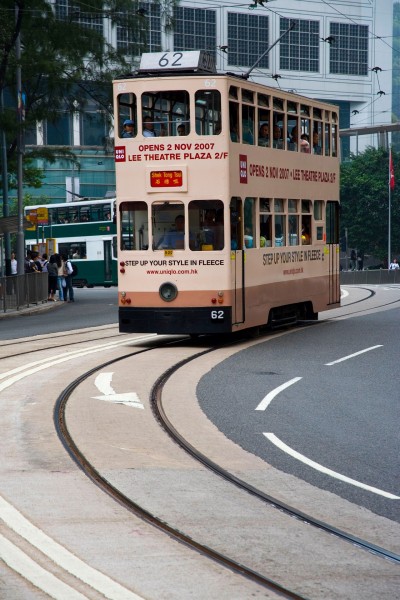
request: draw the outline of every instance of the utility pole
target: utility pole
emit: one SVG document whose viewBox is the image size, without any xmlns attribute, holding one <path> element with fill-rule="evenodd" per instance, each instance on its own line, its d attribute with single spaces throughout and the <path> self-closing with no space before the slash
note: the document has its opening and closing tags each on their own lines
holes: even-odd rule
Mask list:
<svg viewBox="0 0 400 600">
<path fill-rule="evenodd" d="M 25 252 L 23 218 L 23 131 L 24 111 L 22 89 L 21 60 L 21 48 L 20 31 L 16 40 L 16 66 L 17 106 L 18 133 L 17 144 L 17 164 L 18 216 L 17 245 L 17 275 L 24 275 Z M 17 5 L 15 11 L 16 21 L 18 21 L 18 7 Z"/>
<path fill-rule="evenodd" d="M 8 218 L 9 214 L 8 178 L 7 150 L 6 141 L 6 137 L 4 129 L 2 130 L 0 139 L 1 149 L 2 173 L 3 208 L 3 216 Z M 4 237 L 5 261 L 5 276 L 11 275 L 11 247 L 10 234 L 5 232 Z M 3 88 L 0 91 L 0 112 L 2 116 L 4 112 L 4 97 Z"/>
</svg>

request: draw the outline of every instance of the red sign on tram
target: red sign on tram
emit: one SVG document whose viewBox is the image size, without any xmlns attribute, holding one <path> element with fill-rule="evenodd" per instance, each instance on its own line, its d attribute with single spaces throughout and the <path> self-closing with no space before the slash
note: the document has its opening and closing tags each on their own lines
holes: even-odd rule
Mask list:
<svg viewBox="0 0 400 600">
<path fill-rule="evenodd" d="M 240 183 L 244 183 L 247 184 L 247 155 L 241 155 L 243 154 L 239 155 L 239 163 L 240 179 Z"/>
<path fill-rule="evenodd" d="M 183 180 L 183 176 L 182 171 L 172 170 L 174 171 L 150 171 L 150 181 L 151 187 L 155 188 L 160 187 L 164 188 L 167 187 L 182 187 Z"/>
<path fill-rule="evenodd" d="M 126 160 L 125 146 L 115 146 L 115 162 L 125 162 Z"/>
</svg>

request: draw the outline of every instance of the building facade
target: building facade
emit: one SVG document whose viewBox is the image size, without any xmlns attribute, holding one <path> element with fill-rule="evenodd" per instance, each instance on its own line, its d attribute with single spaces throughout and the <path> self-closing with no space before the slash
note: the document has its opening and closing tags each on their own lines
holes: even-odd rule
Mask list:
<svg viewBox="0 0 400 600">
<path fill-rule="evenodd" d="M 227 3 L 204 0 L 181 0 L 175 8 L 170 0 L 160 3 L 142 1 L 142 9 L 148 22 L 147 51 L 177 50 L 206 50 L 216 57 L 218 71 L 245 74 L 252 68 L 249 78 L 265 84 L 333 103 L 340 107 L 340 128 L 375 126 L 391 122 L 392 92 L 392 62 L 393 0 L 277 0 L 273 2 L 266 0 L 231 0 Z M 114 194 L 113 133 L 103 109 L 92 100 L 83 114 L 77 107 L 62 114 L 57 125 L 38 124 L 37 130 L 29 133 L 26 144 L 64 145 L 72 148 L 77 157 L 77 165 L 61 159 L 52 165 L 41 164 L 45 171 L 45 184 L 41 190 L 29 190 L 32 196 L 45 197 L 53 201 L 71 200 L 80 196 L 98 198 Z M 108 19 L 99 19 L 98 23 L 89 25 L 102 28 L 107 39 L 129 55 L 132 42 L 122 27 L 111 30 Z M 72 0 L 54 0 L 55 9 L 61 16 L 72 8 Z M 357 151 L 377 143 L 376 135 L 370 134 L 357 141 Z M 356 140 L 346 136 L 342 145 L 343 158 L 356 149 Z M 267 49 L 281 37 L 280 41 L 266 54 Z"/>
</svg>

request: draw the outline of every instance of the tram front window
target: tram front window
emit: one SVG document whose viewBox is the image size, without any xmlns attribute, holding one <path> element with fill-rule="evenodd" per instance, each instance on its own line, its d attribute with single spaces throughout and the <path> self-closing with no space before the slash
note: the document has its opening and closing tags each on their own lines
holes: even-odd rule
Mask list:
<svg viewBox="0 0 400 600">
<path fill-rule="evenodd" d="M 123 202 L 120 206 L 120 246 L 121 250 L 148 250 L 148 212 L 146 202 L 137 202 Z"/>
<path fill-rule="evenodd" d="M 219 200 L 196 200 L 189 203 L 189 246 L 191 250 L 198 250 L 202 251 L 213 250 L 222 250 L 224 247 L 224 220 L 223 203 Z"/>
<path fill-rule="evenodd" d="M 152 206 L 152 226 L 153 250 L 178 249 L 184 249 L 185 245 L 185 208 L 183 204 L 179 202 L 154 202 Z"/>
</svg>

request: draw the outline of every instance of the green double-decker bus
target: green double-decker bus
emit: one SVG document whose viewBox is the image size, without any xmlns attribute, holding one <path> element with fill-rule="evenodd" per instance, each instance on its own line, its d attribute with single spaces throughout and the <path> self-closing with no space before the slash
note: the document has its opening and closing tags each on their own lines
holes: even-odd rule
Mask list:
<svg viewBox="0 0 400 600">
<path fill-rule="evenodd" d="M 107 199 L 97 200 L 86 199 L 81 201 L 42 205 L 29 206 L 25 208 L 25 216 L 30 221 L 32 226 L 25 231 L 25 241 L 27 250 L 37 250 L 41 253 L 46 252 L 49 256 L 54 253 L 65 254 L 77 266 L 77 274 L 74 278 L 74 285 L 91 287 L 97 285 L 108 286 L 117 285 L 117 252 L 115 210 L 115 199 Z"/>
</svg>

